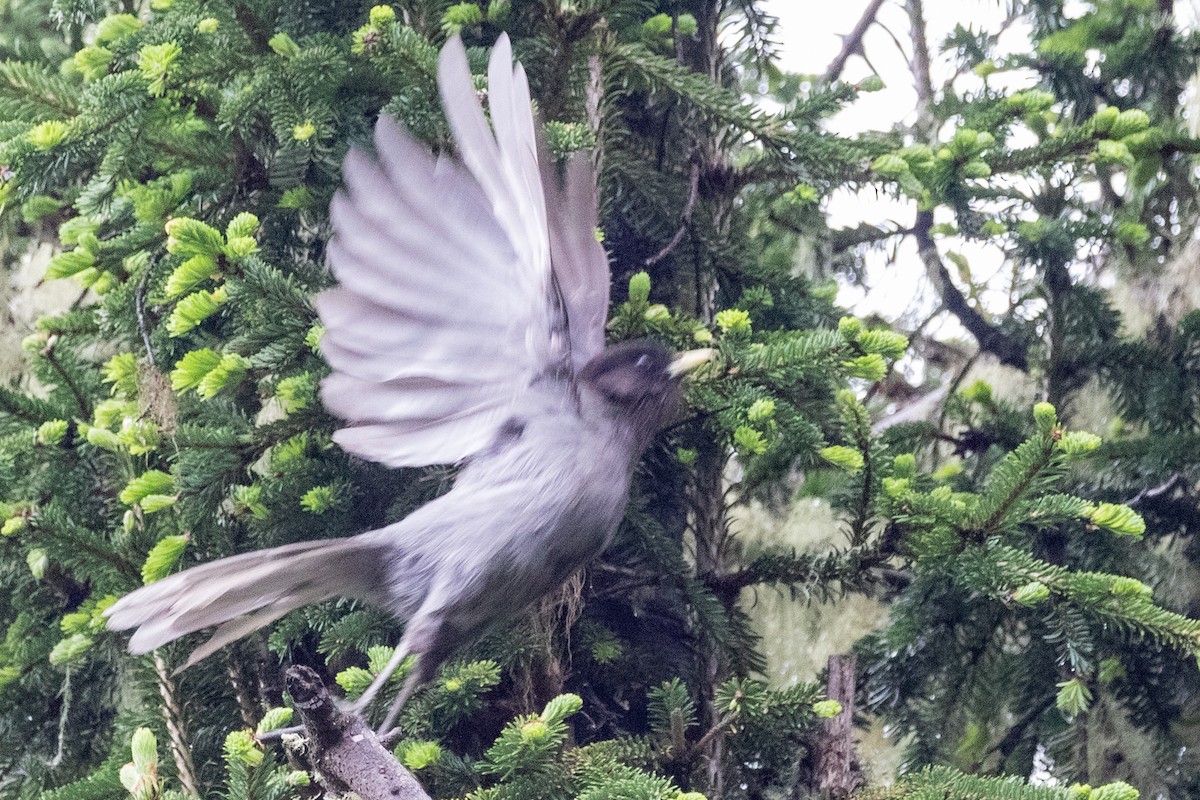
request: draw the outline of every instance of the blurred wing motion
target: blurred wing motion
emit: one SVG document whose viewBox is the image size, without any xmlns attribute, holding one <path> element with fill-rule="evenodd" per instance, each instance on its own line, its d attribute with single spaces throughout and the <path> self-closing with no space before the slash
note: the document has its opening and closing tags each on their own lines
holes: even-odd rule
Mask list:
<svg viewBox="0 0 1200 800">
<path fill-rule="evenodd" d="M 460 159 L 435 158 L 390 119 L 382 116 L 375 131 L 378 162 L 361 152 L 352 151 L 345 162 L 345 190 L 335 197 L 331 209 L 335 234 L 328 253 L 339 287 L 316 298 L 326 330 L 321 349 L 334 371 L 322 388 L 326 406 L 352 423 L 334 437 L 349 452 L 396 467 L 460 461 L 487 446 L 533 380 L 549 372 L 571 380 L 576 369 L 602 350 L 609 281 L 606 255 L 595 238 L 596 208 L 594 178 L 586 159 L 577 156 L 566 168 L 566 183 L 560 187 L 551 164 L 539 172 L 537 140 L 526 78 L 520 65 L 513 68 L 510 41 L 503 35 L 493 49 L 489 67 L 489 102 L 495 133 L 489 128 L 472 84 L 464 48 L 456 38 L 442 49 L 437 79 Z"/>
<path fill-rule="evenodd" d="M 607 254 L 597 238 L 598 203 L 595 176 L 586 154 L 576 154 L 566 163 L 562 183 L 555 174 L 555 166 L 549 158 L 543 159 L 543 187 L 547 197 L 550 250 L 554 278 L 568 321 L 573 368 L 577 372 L 589 361 L 604 350 L 604 338 L 609 302 L 610 276 Z"/>
</svg>

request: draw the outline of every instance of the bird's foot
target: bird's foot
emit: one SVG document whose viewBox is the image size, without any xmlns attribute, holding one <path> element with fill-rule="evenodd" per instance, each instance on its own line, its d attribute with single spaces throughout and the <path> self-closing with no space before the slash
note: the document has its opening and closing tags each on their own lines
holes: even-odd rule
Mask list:
<svg viewBox="0 0 1200 800">
<path fill-rule="evenodd" d="M 403 736 L 403 732 L 401 727 L 397 726 L 385 731 L 382 725 L 380 729 L 374 732 L 381 745 L 390 750 L 398 743 Z"/>
<path fill-rule="evenodd" d="M 261 742 L 271 742 L 282 739 L 284 735 L 303 735 L 306 729 L 302 726 L 293 726 L 289 727 L 275 729 L 254 735 L 256 739 Z"/>
<path fill-rule="evenodd" d="M 336 709 L 344 714 L 361 717 L 365 722 L 368 718 L 367 711 L 374 699 L 361 696 L 354 700 L 349 700 L 342 698 L 335 699 L 334 702 Z"/>
</svg>

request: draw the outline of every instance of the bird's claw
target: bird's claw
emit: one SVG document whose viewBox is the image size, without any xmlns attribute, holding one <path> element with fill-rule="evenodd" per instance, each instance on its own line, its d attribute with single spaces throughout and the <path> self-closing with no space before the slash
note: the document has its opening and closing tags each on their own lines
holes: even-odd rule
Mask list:
<svg viewBox="0 0 1200 800">
<path fill-rule="evenodd" d="M 400 740 L 403 735 L 403 731 L 399 726 L 393 727 L 389 730 L 384 730 L 384 726 L 382 726 L 374 732 L 376 737 L 383 746 L 389 750 Z"/>
<path fill-rule="evenodd" d="M 284 735 L 302 735 L 306 732 L 303 726 L 290 726 L 292 727 L 279 728 L 255 734 L 255 738 L 260 742 L 271 742 L 282 739 Z"/>
<path fill-rule="evenodd" d="M 353 701 L 341 700 L 335 701 L 338 709 L 343 713 L 360 717 L 369 728 L 370 726 L 367 710 L 373 700 L 364 703 L 362 697 Z M 399 727 L 391 724 L 386 720 L 373 730 L 382 743 L 389 736 L 399 739 L 400 731 Z"/>
</svg>

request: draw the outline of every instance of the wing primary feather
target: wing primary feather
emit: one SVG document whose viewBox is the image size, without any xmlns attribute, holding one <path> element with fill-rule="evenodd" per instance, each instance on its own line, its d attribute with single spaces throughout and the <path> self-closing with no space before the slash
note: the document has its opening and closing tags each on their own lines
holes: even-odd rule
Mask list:
<svg viewBox="0 0 1200 800">
<path fill-rule="evenodd" d="M 543 158 L 541 179 L 545 193 L 552 268 L 569 323 L 571 354 L 575 372 L 603 350 L 610 291 L 608 257 L 596 236 L 598 221 L 598 202 L 595 178 L 587 153 L 577 153 L 568 159 L 560 180 L 551 158 Z M 542 141 L 541 145 L 544 155 L 547 149 Z"/>
<path fill-rule="evenodd" d="M 442 97 L 444 110 L 450 125 L 463 162 L 480 183 L 485 192 L 492 197 L 502 194 L 505 189 L 495 180 L 494 170 L 501 157 L 496 141 L 487 123 L 474 88 L 464 47 L 456 35 L 440 52 L 438 68 L 438 85 Z"/>
<path fill-rule="evenodd" d="M 511 43 L 502 35 L 493 49 L 488 69 L 491 128 L 476 93 L 463 44 L 455 37 L 442 49 L 438 65 L 438 83 L 458 158 L 436 157 L 386 115 L 375 126 L 375 156 L 353 150 L 345 161 L 345 186 L 330 206 L 334 232 L 327 254 L 339 287 L 318 298 L 317 307 L 325 326 L 324 353 L 334 371 L 321 388 L 326 406 L 350 423 L 335 439 L 349 452 L 396 467 L 462 461 L 490 444 L 503 420 L 534 391 L 554 405 L 574 396 L 574 337 L 566 317 L 591 330 L 595 303 L 578 307 L 579 283 L 565 265 L 565 281 L 551 265 L 552 247 L 569 259 L 577 238 L 553 231 L 556 212 L 548 210 L 537 134 L 525 71 L 513 63 Z M 555 194 L 556 202 L 575 203 L 569 191 Z M 601 280 L 607 304 L 607 277 Z"/>
</svg>

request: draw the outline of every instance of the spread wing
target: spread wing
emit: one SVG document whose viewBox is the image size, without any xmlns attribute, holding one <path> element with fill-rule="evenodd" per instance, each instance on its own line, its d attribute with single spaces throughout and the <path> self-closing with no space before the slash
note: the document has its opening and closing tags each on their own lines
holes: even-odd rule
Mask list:
<svg viewBox="0 0 1200 800">
<path fill-rule="evenodd" d="M 334 198 L 331 213 L 335 234 L 329 246 L 329 263 L 340 285 L 316 298 L 325 330 L 321 349 L 334 371 L 322 386 L 325 406 L 351 423 L 334 437 L 348 451 L 395 467 L 456 462 L 486 447 L 534 380 L 547 373 L 561 376 L 564 395 L 576 367 L 602 349 L 609 280 L 605 255 L 593 235 L 596 219 L 595 191 L 590 169 L 569 166 L 566 184 L 548 183 L 554 210 L 548 215 L 527 81 L 520 65 L 513 68 L 509 40 L 501 35 L 489 62 L 489 104 L 495 132 L 487 125 L 471 80 L 464 48 L 456 36 L 441 50 L 438 84 L 460 159 L 435 158 L 388 117 L 381 118 L 374 133 L 378 160 L 355 150 L 345 160 L 345 189 Z"/>
</svg>

